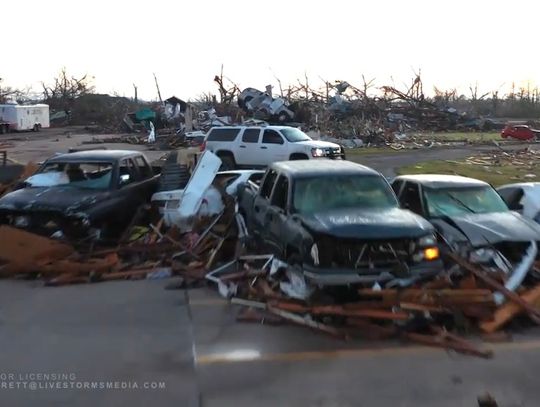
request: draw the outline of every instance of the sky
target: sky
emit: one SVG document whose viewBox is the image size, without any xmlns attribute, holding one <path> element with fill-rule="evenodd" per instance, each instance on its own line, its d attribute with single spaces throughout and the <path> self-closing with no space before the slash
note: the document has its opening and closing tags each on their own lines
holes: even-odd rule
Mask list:
<svg viewBox="0 0 540 407">
<path fill-rule="evenodd" d="M 3 86 L 28 87 L 39 92 L 41 81 L 50 82 L 63 66 L 74 76 L 91 75 L 98 92 L 133 97 L 133 83 L 138 87 L 140 97 L 151 101 L 158 98 L 152 73 L 157 75 L 163 98 L 174 95 L 187 100 L 206 92 L 218 93 L 213 79 L 224 65 L 224 74 L 242 88 L 251 87 L 262 89 L 268 84 L 277 85 L 276 76 L 284 85 L 294 84 L 306 74 L 314 86 L 322 85 L 322 81 L 345 80 L 354 85 L 360 85 L 363 75 L 380 86 L 391 84 L 401 88 L 411 81 L 415 71 L 421 70 L 425 91 L 430 92 L 434 85 L 443 89 L 457 88 L 464 93 L 477 82 L 480 92 L 495 90 L 508 91 L 510 83 L 540 85 L 538 42 L 539 28 L 535 21 L 540 5 L 524 0 L 502 1 L 356 0 L 286 0 L 258 1 L 250 0 L 149 1 L 99 0 L 35 0 L 2 1 L 2 25 L 4 53 L 10 59 L 0 58 L 0 76 Z"/>
</svg>

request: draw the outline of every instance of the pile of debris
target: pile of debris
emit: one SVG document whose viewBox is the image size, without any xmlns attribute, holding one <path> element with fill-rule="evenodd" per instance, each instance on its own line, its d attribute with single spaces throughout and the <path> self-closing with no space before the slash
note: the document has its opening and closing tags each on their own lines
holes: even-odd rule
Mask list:
<svg viewBox="0 0 540 407">
<path fill-rule="evenodd" d="M 321 291 L 306 298 L 306 288 L 298 281 L 285 281 L 282 276 L 292 267 L 270 256 L 243 256 L 214 270 L 206 275 L 206 279 L 215 282 L 221 294 L 230 298 L 232 303 L 246 307 L 238 316 L 238 320 L 272 324 L 290 322 L 308 327 L 342 339 L 357 338 L 376 340 L 396 338 L 486 358 L 493 356 L 491 351 L 481 349 L 473 343 L 458 336 L 455 332 L 467 334 L 479 332 L 486 341 L 508 340 L 508 336 L 498 331 L 519 316 L 526 315 L 535 323 L 540 323 L 540 284 L 530 287 L 521 287 L 516 293 L 507 289 L 501 280 L 453 255 L 453 260 L 463 269 L 460 277 L 441 275 L 431 281 L 401 289 L 383 289 L 379 287 L 349 289 L 340 296 Z M 540 264 L 536 263 L 535 270 L 540 270 Z"/>
<path fill-rule="evenodd" d="M 250 117 L 265 120 L 271 123 L 286 123 L 295 122 L 307 129 L 315 129 L 330 137 L 349 139 L 361 139 L 366 144 L 384 144 L 394 141 L 393 135 L 413 131 L 443 131 L 456 130 L 487 131 L 502 128 L 503 124 L 492 119 L 468 115 L 446 105 L 440 105 L 424 96 L 422 78 L 418 74 L 406 90 L 402 91 L 392 86 L 384 86 L 379 90 L 383 91 L 379 96 L 368 95 L 368 91 L 372 86 L 372 81 L 364 84 L 362 88 L 358 88 L 345 81 L 327 82 L 324 89 L 314 89 L 310 87 L 306 77 L 306 84 L 281 90 L 281 97 L 273 97 L 271 85 L 267 87 L 265 92 L 252 88 L 246 88 L 237 95 L 238 106 Z"/>
<path fill-rule="evenodd" d="M 485 340 L 501 339 L 500 330 L 522 316 L 540 324 L 540 285 L 535 277 L 540 274 L 540 262 L 535 262 L 530 270 L 520 266 L 511 274 L 496 271 L 472 264 L 453 253 L 446 253 L 447 269 L 437 275 L 392 286 L 376 283 L 360 283 L 349 286 L 318 286 L 308 283 L 297 265 L 287 264 L 271 255 L 257 253 L 256 248 L 247 249 L 250 238 L 233 196 L 226 191 L 229 179 L 216 177 L 222 161 L 210 152 L 190 156 L 183 150 L 164 164 L 162 175 L 175 175 L 172 183 L 170 177 L 164 176 L 161 190 L 152 197 L 152 205 L 146 204 L 140 208 L 114 245 L 104 246 L 98 242 L 71 242 L 63 236 L 45 237 L 6 225 L 0 227 L 0 277 L 42 278 L 47 285 L 91 283 L 122 279 L 153 279 L 179 276 L 182 288 L 212 284 L 233 304 L 245 307 L 238 316 L 238 320 L 266 323 L 293 322 L 343 339 L 354 338 L 383 339 L 396 338 L 487 358 L 493 356 L 491 351 L 482 349 L 459 335 L 481 333 Z"/>
</svg>

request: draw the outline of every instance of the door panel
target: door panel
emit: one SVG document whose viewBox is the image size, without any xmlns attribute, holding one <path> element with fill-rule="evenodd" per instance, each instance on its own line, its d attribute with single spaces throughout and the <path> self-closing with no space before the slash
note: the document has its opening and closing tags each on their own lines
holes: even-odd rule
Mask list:
<svg viewBox="0 0 540 407">
<path fill-rule="evenodd" d="M 246 128 L 241 137 L 238 150 L 236 152 L 236 156 L 237 158 L 236 163 L 241 166 L 252 165 L 262 165 L 259 159 L 260 155 L 259 145 L 261 130 L 260 128 Z"/>
<path fill-rule="evenodd" d="M 259 146 L 260 152 L 261 161 L 264 161 L 264 165 L 268 165 L 274 162 L 288 160 L 288 150 L 287 145 L 283 136 L 276 131 L 271 129 L 264 129 L 262 140 Z"/>
</svg>

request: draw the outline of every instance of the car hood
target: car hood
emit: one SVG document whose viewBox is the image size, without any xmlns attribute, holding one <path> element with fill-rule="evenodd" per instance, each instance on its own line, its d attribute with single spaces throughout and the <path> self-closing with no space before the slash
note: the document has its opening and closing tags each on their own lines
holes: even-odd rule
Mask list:
<svg viewBox="0 0 540 407">
<path fill-rule="evenodd" d="M 24 212 L 39 211 L 59 211 L 68 214 L 78 212 L 86 209 L 90 206 L 107 198 L 110 194 L 106 191 L 100 191 L 62 186 L 55 186 L 53 187 L 29 187 L 17 190 L 6 195 L 0 199 L 0 211 L 20 211 Z"/>
<path fill-rule="evenodd" d="M 307 147 L 316 148 L 341 148 L 338 144 L 325 141 L 317 140 L 307 140 L 305 141 L 296 142 L 293 144 L 302 145 L 303 145 Z"/>
<path fill-rule="evenodd" d="M 461 234 L 471 243 L 473 247 L 484 246 L 487 244 L 494 244 L 506 241 L 514 242 L 529 241 L 540 241 L 540 226 L 533 221 L 524 217 L 517 212 L 506 211 L 508 212 L 489 213 L 483 214 L 468 214 L 437 219 L 431 221 L 446 238 L 459 239 L 455 234 Z"/>
<path fill-rule="evenodd" d="M 339 238 L 372 239 L 387 239 L 414 238 L 426 235 L 434 230 L 433 226 L 423 218 L 407 210 L 396 208 L 388 209 L 349 209 L 335 210 L 300 216 L 301 220 L 306 227 L 316 233 L 330 235 Z"/>
</svg>

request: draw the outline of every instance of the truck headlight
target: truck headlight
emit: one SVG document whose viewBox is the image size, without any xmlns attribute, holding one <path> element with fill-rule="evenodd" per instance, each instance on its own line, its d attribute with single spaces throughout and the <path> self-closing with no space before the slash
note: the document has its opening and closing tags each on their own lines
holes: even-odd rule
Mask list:
<svg viewBox="0 0 540 407">
<path fill-rule="evenodd" d="M 311 152 L 313 157 L 324 157 L 326 155 L 325 150 L 324 150 L 321 148 L 312 148 Z"/>
<path fill-rule="evenodd" d="M 472 251 L 471 252 L 469 256 L 469 260 L 473 263 L 487 263 L 496 256 L 496 251 L 490 248 L 480 248 Z"/>
<path fill-rule="evenodd" d="M 435 236 L 432 234 L 421 237 L 421 238 L 418 239 L 418 245 L 421 247 L 431 246 L 435 246 L 437 245 L 437 241 Z"/>
<path fill-rule="evenodd" d="M 312 245 L 310 253 L 314 264 L 316 266 L 320 265 L 319 264 L 319 252 L 317 244 L 316 243 Z"/>
<path fill-rule="evenodd" d="M 423 250 L 423 255 L 424 259 L 430 261 L 438 259 L 439 257 L 440 256 L 438 247 L 429 247 L 424 249 Z"/>
</svg>

